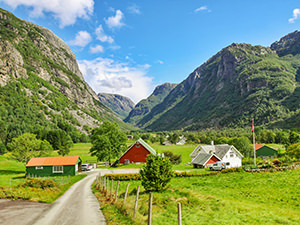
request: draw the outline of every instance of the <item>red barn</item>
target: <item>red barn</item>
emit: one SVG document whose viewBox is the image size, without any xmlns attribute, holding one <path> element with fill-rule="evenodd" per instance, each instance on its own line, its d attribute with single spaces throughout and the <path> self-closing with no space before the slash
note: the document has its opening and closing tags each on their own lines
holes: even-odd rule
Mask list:
<svg viewBox="0 0 300 225">
<path fill-rule="evenodd" d="M 147 155 L 151 154 L 156 155 L 156 151 L 151 147 L 144 141 L 140 138 L 135 143 L 131 145 L 123 155 L 118 159 L 120 164 L 121 163 L 126 164 L 130 163 L 143 162 L 145 163 L 147 158 Z"/>
</svg>

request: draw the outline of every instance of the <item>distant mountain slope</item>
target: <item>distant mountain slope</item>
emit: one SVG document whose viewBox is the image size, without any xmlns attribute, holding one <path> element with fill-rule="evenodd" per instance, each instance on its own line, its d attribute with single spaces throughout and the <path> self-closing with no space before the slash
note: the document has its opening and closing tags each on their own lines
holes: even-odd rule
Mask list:
<svg viewBox="0 0 300 225">
<path fill-rule="evenodd" d="M 99 93 L 98 96 L 99 100 L 105 105 L 111 109 L 123 119 L 124 119 L 128 116 L 129 112 L 133 109 L 135 105 L 132 101 L 132 100 L 127 97 L 126 97 L 116 94 Z"/>
<path fill-rule="evenodd" d="M 296 97 L 298 92 L 298 80 L 300 64 L 300 32 L 297 31 L 284 37 L 278 42 L 274 43 L 271 47 L 255 46 L 248 44 L 233 44 L 223 49 L 189 75 L 187 79 L 177 85 L 161 103 L 157 105 L 136 124 L 139 126 L 153 130 L 172 130 L 184 128 L 188 130 L 196 130 L 208 127 L 227 127 L 225 126 L 237 127 L 249 125 L 252 117 L 253 117 L 258 125 L 276 124 L 275 121 L 286 120 L 290 120 L 295 113 L 297 114 L 299 110 L 300 99 Z M 292 128 L 294 124 L 290 124 Z"/>
<path fill-rule="evenodd" d="M 123 121 L 133 124 L 138 124 L 140 120 L 141 119 L 149 113 L 157 104 L 161 103 L 164 99 L 176 86 L 176 84 L 168 83 L 164 83 L 164 84 L 157 86 L 151 95 L 146 99 L 141 100 L 134 108 L 129 114 L 127 118 Z"/>
<path fill-rule="evenodd" d="M 114 121 L 124 128 L 128 126 L 109 109 L 101 103 L 100 103 L 96 94 L 84 80 L 79 68 L 74 54 L 64 42 L 50 31 L 44 28 L 29 22 L 18 19 L 12 14 L 4 10 L 0 9 L 0 116 L 0 121 L 6 125 L 5 129 L 21 133 L 26 132 L 33 132 L 34 130 L 53 129 L 58 129 L 69 130 L 73 127 L 80 131 L 84 132 L 89 127 L 95 127 L 101 124 L 101 121 L 106 120 Z"/>
</svg>

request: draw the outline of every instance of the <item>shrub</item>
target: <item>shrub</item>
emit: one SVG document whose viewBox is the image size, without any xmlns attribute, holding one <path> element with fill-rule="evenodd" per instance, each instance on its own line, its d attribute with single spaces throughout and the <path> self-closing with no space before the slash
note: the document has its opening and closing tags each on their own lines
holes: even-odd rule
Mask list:
<svg viewBox="0 0 300 225">
<path fill-rule="evenodd" d="M 25 182 L 20 184 L 19 186 L 24 187 L 29 187 L 45 189 L 50 188 L 56 188 L 57 186 L 57 185 L 53 180 L 45 179 L 41 179 L 27 178 L 27 180 Z"/>
<path fill-rule="evenodd" d="M 168 158 L 164 158 L 160 156 L 149 155 L 147 159 L 147 163 L 142 169 L 140 172 L 143 187 L 145 188 L 146 192 L 157 191 L 155 192 L 160 192 L 166 189 L 167 185 L 170 181 L 174 174 L 172 170 L 172 166 L 170 161 Z"/>
<path fill-rule="evenodd" d="M 181 155 L 175 155 L 173 152 L 167 151 L 162 152 L 164 153 L 164 156 L 170 160 L 172 164 L 180 164 L 182 162 Z"/>
<path fill-rule="evenodd" d="M 278 167 L 282 166 L 283 162 L 278 159 L 274 159 L 273 161 L 273 165 L 276 167 Z"/>
<path fill-rule="evenodd" d="M 141 178 L 140 174 L 136 173 L 131 173 L 133 174 L 106 174 L 105 177 L 109 178 L 111 180 L 118 180 L 122 181 L 133 180 L 140 180 Z"/>
</svg>

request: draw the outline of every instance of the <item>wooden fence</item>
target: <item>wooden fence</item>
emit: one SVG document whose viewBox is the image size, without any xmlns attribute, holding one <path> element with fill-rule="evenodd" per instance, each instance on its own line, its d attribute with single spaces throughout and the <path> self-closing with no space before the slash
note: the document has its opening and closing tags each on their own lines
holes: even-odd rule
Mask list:
<svg viewBox="0 0 300 225">
<path fill-rule="evenodd" d="M 113 190 L 113 183 L 117 181 L 115 180 L 109 180 L 109 178 L 104 176 L 98 175 L 96 179 L 96 189 L 101 191 L 112 203 L 116 203 L 118 200 L 118 195 L 120 194 L 119 189 L 119 179 L 117 182 L 116 188 L 117 189 Z M 149 193 L 148 210 L 148 215 L 147 224 L 150 225 L 152 224 L 152 212 L 153 192 Z M 137 186 L 136 190 L 136 195 L 134 207 L 132 211 L 133 218 L 135 218 L 137 213 L 139 197 L 140 190 L 140 186 Z M 182 225 L 181 208 L 181 203 L 177 203 L 177 215 L 178 225 Z M 123 204 L 122 202 L 122 207 L 126 208 L 126 202 L 128 194 L 130 183 L 128 182 L 124 193 Z"/>
</svg>

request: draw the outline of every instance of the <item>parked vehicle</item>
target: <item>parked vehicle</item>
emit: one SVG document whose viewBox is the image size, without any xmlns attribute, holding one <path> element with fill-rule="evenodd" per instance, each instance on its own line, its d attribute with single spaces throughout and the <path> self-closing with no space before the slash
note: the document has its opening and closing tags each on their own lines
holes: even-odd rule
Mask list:
<svg viewBox="0 0 300 225">
<path fill-rule="evenodd" d="M 89 171 L 94 167 L 89 163 L 85 163 L 87 164 L 82 164 L 81 166 L 81 170 L 84 171 Z"/>
<path fill-rule="evenodd" d="M 219 162 L 214 163 L 211 167 L 210 165 L 210 170 L 216 170 L 221 171 L 222 169 L 226 169 L 226 163 L 224 162 L 219 161 Z"/>
</svg>

